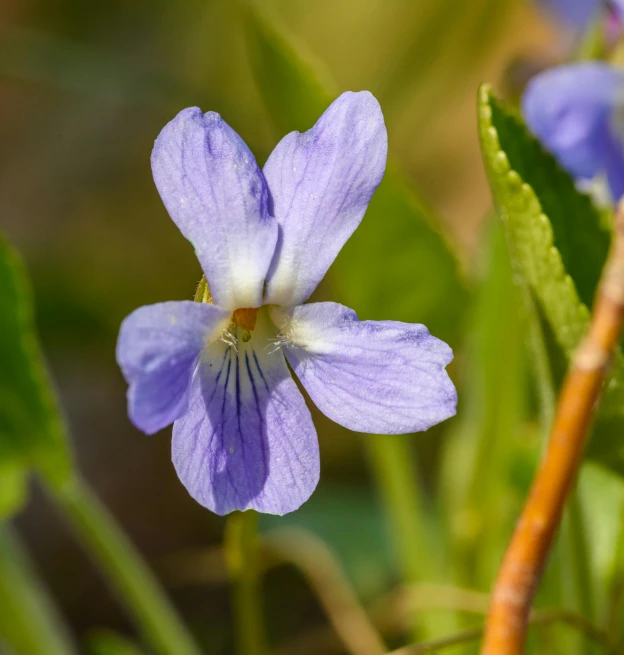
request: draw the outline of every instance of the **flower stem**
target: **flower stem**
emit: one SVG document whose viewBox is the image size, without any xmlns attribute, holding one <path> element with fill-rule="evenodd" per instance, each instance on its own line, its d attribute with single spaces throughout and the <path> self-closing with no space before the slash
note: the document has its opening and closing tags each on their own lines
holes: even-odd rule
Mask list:
<svg viewBox="0 0 624 655">
<path fill-rule="evenodd" d="M 49 487 L 50 493 L 98 564 L 128 610 L 132 614 L 145 637 L 156 653 L 163 655 L 200 655 L 199 650 L 154 577 L 126 537 L 84 481 L 74 478 L 71 482 L 60 487 Z"/>
<path fill-rule="evenodd" d="M 257 514 L 252 510 L 242 512 L 235 512 L 229 518 L 226 526 L 225 543 L 225 553 L 228 570 L 233 589 L 233 603 L 235 627 L 235 636 L 237 640 L 237 650 L 240 655 L 262 655 L 266 652 L 261 597 L 260 598 L 257 523 Z"/>
<path fill-rule="evenodd" d="M 7 524 L 0 526 L 0 642 L 5 644 L 13 651 L 22 655 L 72 655 L 76 652 L 56 611 L 45 591 L 31 569 L 31 565 L 18 539 Z"/>
</svg>

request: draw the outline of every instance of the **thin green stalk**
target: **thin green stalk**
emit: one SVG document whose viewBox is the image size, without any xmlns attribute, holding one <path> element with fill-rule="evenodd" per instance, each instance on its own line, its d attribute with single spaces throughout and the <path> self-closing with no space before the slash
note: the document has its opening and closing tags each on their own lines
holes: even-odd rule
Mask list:
<svg viewBox="0 0 624 655">
<path fill-rule="evenodd" d="M 135 643 L 110 630 L 103 629 L 95 631 L 92 631 L 87 639 L 86 650 L 92 655 L 144 655 L 144 652 L 140 650 Z"/>
<path fill-rule="evenodd" d="M 0 640 L 14 652 L 20 655 L 74 655 L 76 652 L 56 610 L 33 570 L 28 558 L 17 537 L 7 524 L 0 525 Z"/>
<path fill-rule="evenodd" d="M 233 588 L 233 602 L 236 644 L 239 655 L 264 655 L 266 651 L 259 580 L 259 558 L 256 511 L 251 510 L 243 512 L 235 512 L 228 519 L 225 538 L 225 552 L 228 569 Z"/>
<path fill-rule="evenodd" d="M 573 569 L 578 597 L 578 611 L 590 621 L 595 619 L 595 596 L 590 568 L 590 561 L 591 555 L 589 550 L 587 526 L 580 497 L 579 488 L 572 490 L 568 503 L 568 513 L 573 561 Z"/>
<path fill-rule="evenodd" d="M 410 446 L 410 436 L 394 435 L 366 435 L 364 439 L 371 467 L 389 523 L 398 561 L 399 572 L 404 583 L 409 584 L 417 584 L 429 579 L 435 579 L 439 568 L 432 555 L 432 548 L 428 547 L 433 526 L 427 523 L 424 514 L 424 504 L 418 482 L 418 477 Z M 449 624 L 449 618 L 439 614 L 414 615 L 412 631 L 415 640 L 437 636 L 456 627 L 454 623 Z"/>
<path fill-rule="evenodd" d="M 76 478 L 62 487 L 48 487 L 49 492 L 89 551 L 126 608 L 133 616 L 144 636 L 156 653 L 163 655 L 200 655 L 200 651 L 149 569 L 105 508 L 82 480 Z"/>
<path fill-rule="evenodd" d="M 594 608 L 594 596 L 589 565 L 589 554 L 585 525 L 578 487 L 571 492 L 565 511 L 560 532 L 558 557 L 554 558 L 555 563 L 559 565 L 560 586 L 560 598 L 567 608 L 574 610 L 589 620 L 593 620 Z M 594 647 L 579 634 L 570 636 L 568 646 L 569 653 L 582 653 L 589 655 L 595 651 Z"/>
<path fill-rule="evenodd" d="M 525 389 L 526 369 L 521 316 L 517 315 L 518 291 L 513 279 L 505 237 L 500 220 L 490 224 L 485 242 L 486 266 L 476 298 L 472 325 L 469 355 L 471 359 L 467 364 L 464 403 L 473 407 L 468 415 L 474 446 L 473 455 L 458 465 L 466 481 L 460 501 L 468 528 L 459 543 L 462 551 L 458 560 L 463 564 L 462 583 L 480 588 L 489 586 L 496 571 L 496 563 L 504 546 L 500 536 L 505 522 L 505 497 L 509 488 L 509 473 L 515 453 L 517 436 L 522 429 L 526 408 Z"/>
<path fill-rule="evenodd" d="M 617 542 L 613 572 L 608 595 L 607 630 L 610 642 L 613 646 L 614 651 L 619 652 L 624 648 L 624 507 L 623 505 L 620 520 L 619 533 Z"/>
<path fill-rule="evenodd" d="M 476 589 L 488 588 L 496 571 L 497 563 L 504 548 L 508 524 L 508 506 L 516 495 L 511 475 L 520 437 L 525 432 L 527 371 L 523 320 L 518 311 L 520 297 L 513 279 L 502 223 L 491 215 L 484 230 L 482 251 L 475 277 L 477 283 L 468 323 L 467 335 L 458 386 L 462 409 L 453 424 L 444 446 L 439 491 L 445 502 L 445 520 L 453 531 L 452 548 L 453 579 L 459 584 Z M 460 614 L 457 619 L 462 628 L 470 624 L 468 618 Z"/>
</svg>

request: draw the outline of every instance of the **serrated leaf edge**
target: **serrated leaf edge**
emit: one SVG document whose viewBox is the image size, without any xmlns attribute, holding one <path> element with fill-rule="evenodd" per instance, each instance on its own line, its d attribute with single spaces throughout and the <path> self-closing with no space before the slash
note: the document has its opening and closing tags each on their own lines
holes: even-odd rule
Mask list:
<svg viewBox="0 0 624 655">
<path fill-rule="evenodd" d="M 492 111 L 490 105 L 491 88 L 487 85 L 482 85 L 479 91 L 478 111 L 480 127 L 479 131 L 483 151 L 496 153 L 492 162 L 489 157 L 484 157 L 485 164 L 496 176 L 496 184 L 506 183 L 508 192 L 521 200 L 518 209 L 528 210 L 535 217 L 542 232 L 542 241 L 549 266 L 554 273 L 553 283 L 559 282 L 557 291 L 553 292 L 550 288 L 539 288 L 537 270 L 522 264 L 522 272 L 538 298 L 553 328 L 557 339 L 569 358 L 572 355 L 589 324 L 590 313 L 588 308 L 580 299 L 573 280 L 564 267 L 561 255 L 554 243 L 554 234 L 548 218 L 543 211 L 540 201 L 531 186 L 525 182 L 519 173 L 513 169 L 506 154 L 501 147 L 497 130 L 492 124 Z M 574 307 L 566 318 L 565 325 L 560 322 L 561 316 L 552 310 L 555 305 L 548 299 L 557 300 L 561 298 L 563 293 L 573 301 Z M 500 216 L 504 222 L 508 222 L 507 212 L 498 202 L 496 188 L 491 180 L 492 193 Z M 516 250 L 515 244 L 509 243 L 512 252 Z M 516 256 L 517 261 L 523 258 Z"/>
</svg>

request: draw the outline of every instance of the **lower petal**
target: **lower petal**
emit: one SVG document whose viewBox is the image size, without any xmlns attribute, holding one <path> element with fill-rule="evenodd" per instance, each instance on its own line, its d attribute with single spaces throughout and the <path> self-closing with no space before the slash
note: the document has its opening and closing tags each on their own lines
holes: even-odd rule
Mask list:
<svg viewBox="0 0 624 655">
<path fill-rule="evenodd" d="M 426 327 L 391 321 L 359 321 L 355 312 L 339 304 L 326 302 L 305 305 L 289 310 L 273 308 L 271 316 L 281 330 L 286 344 L 286 357 L 315 404 L 331 419 L 347 428 L 361 432 L 395 434 L 425 430 L 455 414 L 457 397 L 455 389 L 444 368 L 452 360 L 452 351 L 445 343 L 430 335 Z"/>
<path fill-rule="evenodd" d="M 128 410 L 130 418 L 135 426 L 148 434 L 154 433 L 170 424 L 186 411 L 190 381 L 198 357 L 207 342 L 216 339 L 229 323 L 230 313 L 212 305 L 187 301 L 172 301 L 142 307 L 136 310 L 123 321 L 117 345 L 117 360 L 129 385 L 128 398 Z"/>
<path fill-rule="evenodd" d="M 179 477 L 193 498 L 202 505 L 221 515 L 237 510 L 254 509 L 261 512 L 282 515 L 296 509 L 309 498 L 319 479 L 319 457 L 317 437 L 310 413 L 288 370 L 282 352 L 269 352 L 271 345 L 261 325 L 256 327 L 248 344 L 238 341 L 238 350 L 225 344 L 213 345 L 204 352 L 191 386 L 191 393 L 188 412 L 173 425 L 172 459 Z"/>
</svg>

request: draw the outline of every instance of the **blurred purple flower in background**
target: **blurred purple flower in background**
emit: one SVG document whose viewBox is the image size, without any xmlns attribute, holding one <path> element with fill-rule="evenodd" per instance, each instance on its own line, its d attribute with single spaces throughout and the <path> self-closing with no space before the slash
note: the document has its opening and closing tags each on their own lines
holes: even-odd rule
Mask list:
<svg viewBox="0 0 624 655">
<path fill-rule="evenodd" d="M 362 432 L 405 433 L 423 430 L 455 414 L 456 392 L 444 368 L 453 359 L 450 347 L 430 335 L 426 327 L 390 321 L 359 321 L 354 311 L 333 302 L 304 304 L 361 220 L 386 167 L 387 135 L 380 106 L 369 92 L 343 93 L 307 133 L 292 132 L 278 144 L 261 172 L 245 143 L 217 114 L 193 108 L 182 110 L 160 133 L 152 154 L 153 177 L 166 208 L 183 235 L 192 242 L 208 283 L 204 302 L 167 302 L 140 308 L 123 320 L 116 355 L 129 386 L 128 401 L 130 420 L 144 432 L 153 433 L 173 422 L 172 460 L 182 482 L 198 502 L 219 514 L 250 508 L 280 515 L 298 508 L 312 494 L 319 477 L 318 441 L 309 410 L 287 367 L 287 361 L 318 408 L 340 425 Z"/>
<path fill-rule="evenodd" d="M 540 0 L 539 4 L 555 19 L 569 28 L 579 32 L 584 31 L 589 25 L 596 13 L 602 6 L 606 6 L 605 0 Z"/>
<path fill-rule="evenodd" d="M 606 177 L 613 200 L 618 201 L 624 193 L 624 71 L 599 61 L 562 66 L 545 71 L 531 80 L 525 91 L 522 102 L 523 113 L 527 124 L 544 145 L 570 174 L 580 180 L 589 180 L 602 175 Z"/>
<path fill-rule="evenodd" d="M 624 0 L 539 0 L 539 4 L 559 23 L 577 33 L 581 33 L 590 27 L 592 20 L 598 16 L 598 12 L 602 11 L 606 16 L 615 19 L 624 15 Z"/>
</svg>

